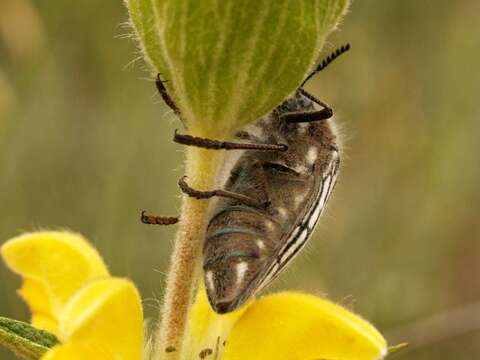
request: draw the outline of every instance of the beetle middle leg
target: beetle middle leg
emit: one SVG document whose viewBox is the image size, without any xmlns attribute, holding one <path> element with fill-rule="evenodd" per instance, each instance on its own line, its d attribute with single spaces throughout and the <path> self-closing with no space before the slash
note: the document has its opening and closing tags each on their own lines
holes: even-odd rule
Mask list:
<svg viewBox="0 0 480 360">
<path fill-rule="evenodd" d="M 221 189 L 217 189 L 209 191 L 202 191 L 194 189 L 189 186 L 186 181 L 186 176 L 183 176 L 178 183 L 181 190 L 187 195 L 196 199 L 209 199 L 216 196 L 236 200 L 247 206 L 251 206 L 256 208 L 267 207 L 270 203 L 269 201 L 263 202 L 242 194 L 229 191 Z"/>
</svg>

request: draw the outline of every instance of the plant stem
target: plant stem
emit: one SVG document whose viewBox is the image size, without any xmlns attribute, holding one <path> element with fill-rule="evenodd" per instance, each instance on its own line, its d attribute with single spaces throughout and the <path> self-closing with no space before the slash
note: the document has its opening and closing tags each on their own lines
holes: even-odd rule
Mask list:
<svg viewBox="0 0 480 360">
<path fill-rule="evenodd" d="M 188 324 L 188 316 L 193 297 L 198 284 L 207 213 L 209 201 L 203 200 L 196 200 L 185 195 L 183 196 L 181 217 L 167 278 L 165 295 L 161 313 L 161 323 L 155 335 L 155 351 L 153 359 L 164 359 L 173 360 L 182 359 L 183 346 Z M 189 146 L 186 151 L 186 175 L 190 186 L 197 189 L 212 189 L 216 184 L 216 176 L 224 155 L 222 151 L 205 150 Z"/>
</svg>

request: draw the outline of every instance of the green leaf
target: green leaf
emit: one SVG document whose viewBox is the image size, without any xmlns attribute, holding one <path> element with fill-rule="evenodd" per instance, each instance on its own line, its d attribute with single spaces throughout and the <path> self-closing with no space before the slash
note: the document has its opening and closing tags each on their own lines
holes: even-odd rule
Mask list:
<svg viewBox="0 0 480 360">
<path fill-rule="evenodd" d="M 24 359 L 38 359 L 50 348 L 58 343 L 58 339 L 52 334 L 46 331 L 35 328 L 26 323 L 11 319 L 2 317 L 0 317 L 0 344 L 7 348 L 20 357 Z"/>
<path fill-rule="evenodd" d="M 126 0 L 132 24 L 138 37 L 145 57 L 153 71 L 161 74 L 170 95 L 182 112 L 182 116 L 190 130 L 198 135 L 216 137 L 224 137 L 240 127 L 257 119 L 271 110 L 296 89 L 315 64 L 327 35 L 334 29 L 347 8 L 349 0 L 138 0 Z"/>
</svg>

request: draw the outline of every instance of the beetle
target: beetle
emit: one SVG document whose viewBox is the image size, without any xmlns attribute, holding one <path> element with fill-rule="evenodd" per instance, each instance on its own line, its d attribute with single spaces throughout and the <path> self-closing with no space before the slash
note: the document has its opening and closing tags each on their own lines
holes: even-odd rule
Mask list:
<svg viewBox="0 0 480 360">
<path fill-rule="evenodd" d="M 279 275 L 304 246 L 310 237 L 335 186 L 340 166 L 340 152 L 332 120 L 333 112 L 330 107 L 304 90 L 303 85 L 315 74 L 322 70 L 337 57 L 351 47 L 347 45 L 340 48 L 321 63 L 307 77 L 296 91 L 271 112 L 253 124 L 246 127 L 236 134 L 237 142 L 225 142 L 175 133 L 174 141 L 186 145 L 211 149 L 244 150 L 230 166 L 222 190 L 200 191 L 189 187 L 186 177 L 180 178 L 179 185 L 184 193 L 198 199 L 218 198 L 212 207 L 203 248 L 203 266 L 205 287 L 210 304 L 217 313 L 227 313 L 235 310 Z M 165 101 L 179 116 L 180 112 L 168 95 L 162 82 L 158 76 L 157 88 Z M 154 224 L 170 223 L 160 217 L 148 216 L 142 213 L 142 222 Z"/>
</svg>

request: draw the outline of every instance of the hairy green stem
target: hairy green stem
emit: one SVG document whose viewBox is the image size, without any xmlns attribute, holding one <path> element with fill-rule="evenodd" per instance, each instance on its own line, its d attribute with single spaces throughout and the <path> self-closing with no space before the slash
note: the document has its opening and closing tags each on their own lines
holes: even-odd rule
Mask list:
<svg viewBox="0 0 480 360">
<path fill-rule="evenodd" d="M 161 313 L 161 322 L 155 337 L 155 352 L 153 358 L 158 359 L 178 360 L 183 358 L 184 346 L 186 340 L 189 310 L 197 287 L 200 274 L 200 266 L 208 206 L 208 200 L 197 200 L 184 195 L 182 203 L 182 213 L 167 278 L 165 295 Z M 216 176 L 224 155 L 222 151 L 215 151 L 189 147 L 186 151 L 186 175 L 190 186 L 197 189 L 212 189 L 216 184 Z"/>
</svg>

